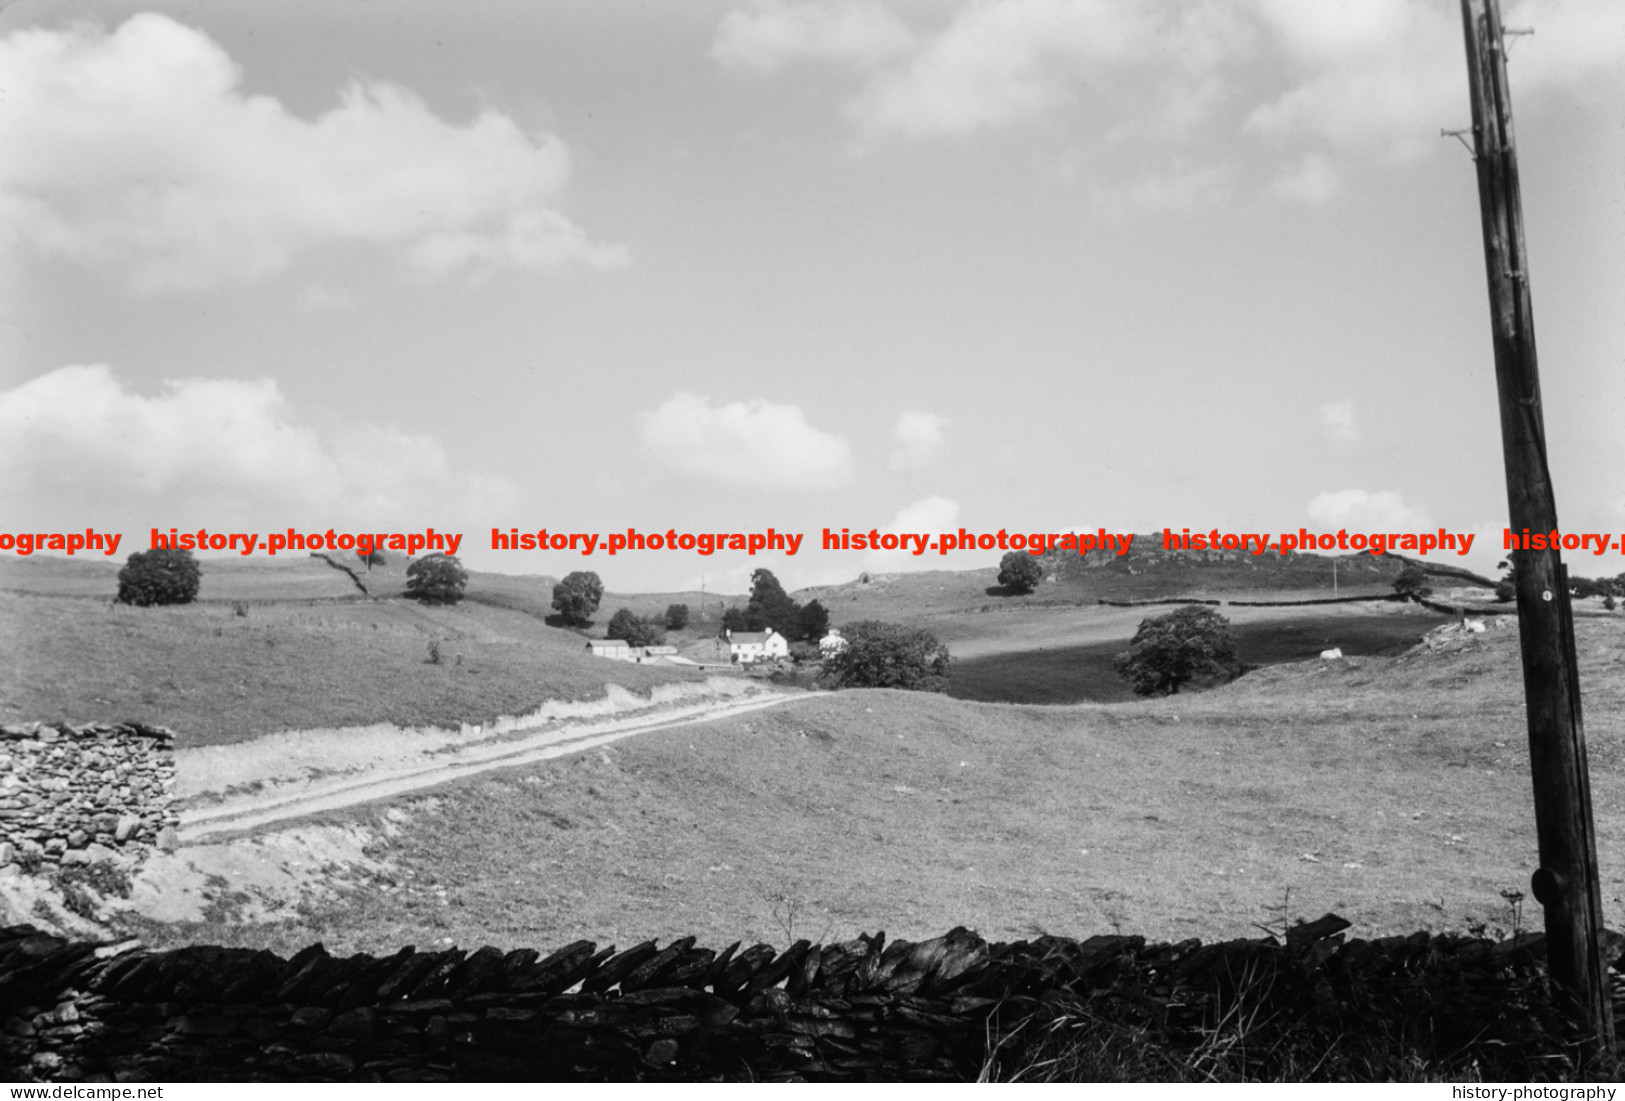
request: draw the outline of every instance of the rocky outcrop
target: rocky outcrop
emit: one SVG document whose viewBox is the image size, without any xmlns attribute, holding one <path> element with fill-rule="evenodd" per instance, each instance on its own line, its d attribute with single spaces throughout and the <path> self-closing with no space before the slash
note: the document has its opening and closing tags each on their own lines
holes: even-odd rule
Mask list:
<svg viewBox="0 0 1625 1101">
<path fill-rule="evenodd" d="M 15 864 L 39 866 L 88 863 L 129 850 L 173 847 L 178 817 L 170 808 L 175 773 L 172 731 L 139 723 L 93 723 L 81 725 L 30 723 L 0 726 L 0 870 Z"/>
</svg>

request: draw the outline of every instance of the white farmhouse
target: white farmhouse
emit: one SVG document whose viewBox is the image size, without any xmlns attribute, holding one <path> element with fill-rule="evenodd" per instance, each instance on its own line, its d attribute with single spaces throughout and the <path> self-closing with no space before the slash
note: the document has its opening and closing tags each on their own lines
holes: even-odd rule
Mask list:
<svg viewBox="0 0 1625 1101">
<path fill-rule="evenodd" d="M 727 632 L 731 660 L 740 664 L 749 664 L 761 661 L 769 661 L 788 657 L 788 641 L 774 629 L 770 628 L 762 632 Z"/>
<path fill-rule="evenodd" d="M 621 639 L 605 639 L 603 640 L 590 640 L 586 646 L 587 652 L 593 656 L 598 656 L 625 661 L 630 661 L 633 657 L 628 643 Z"/>
</svg>

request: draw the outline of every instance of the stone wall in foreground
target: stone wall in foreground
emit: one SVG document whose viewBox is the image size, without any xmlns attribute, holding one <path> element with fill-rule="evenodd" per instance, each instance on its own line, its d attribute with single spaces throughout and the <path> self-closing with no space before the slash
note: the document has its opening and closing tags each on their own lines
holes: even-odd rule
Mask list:
<svg viewBox="0 0 1625 1101">
<path fill-rule="evenodd" d="M 1428 934 L 1344 942 L 1346 920 L 1331 915 L 1272 938 L 1204 945 L 1196 940 L 1161 945 L 1122 935 L 991 943 L 962 928 L 925 942 L 887 941 L 883 933 L 829 945 L 697 947 L 693 937 L 618 950 L 581 940 L 554 951 L 479 949 L 333 957 L 317 944 L 287 959 L 266 951 L 202 946 L 153 953 L 135 946 L 76 943 L 20 926 L 0 930 L 0 1078 L 57 1082 L 274 1081 L 975 1080 L 986 1071 L 1002 1079 L 1053 1056 L 1055 1040 L 1096 1045 L 1116 1035 L 1133 1049 L 1148 1044 L 1188 1068 L 1209 1066 L 1238 1020 L 1249 1022 L 1243 1049 L 1226 1056 L 1225 1076 L 1267 1080 L 1357 1074 L 1335 1060 L 1389 1043 L 1436 1074 L 1469 1072 L 1473 1080 L 1543 1080 L 1565 1072 L 1541 965 L 1543 939 L 1527 935 L 1507 942 Z"/>
<path fill-rule="evenodd" d="M 81 725 L 29 723 L 0 726 L 0 870 L 14 863 L 49 865 L 89 863 L 133 846 L 172 847 L 178 816 L 171 810 L 174 776 L 173 733 L 165 728 L 136 723 L 93 723 Z"/>
</svg>

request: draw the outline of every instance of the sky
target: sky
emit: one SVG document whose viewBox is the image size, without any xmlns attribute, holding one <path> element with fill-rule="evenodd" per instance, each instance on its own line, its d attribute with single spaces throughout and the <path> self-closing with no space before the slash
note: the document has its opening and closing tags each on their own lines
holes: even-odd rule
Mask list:
<svg viewBox="0 0 1625 1101">
<path fill-rule="evenodd" d="M 1460 9 L 1452 0 L 899 0 L 480 3 L 119 3 L 13 0 L 0 21 L 0 531 L 124 531 L 119 560 L 160 530 L 459 532 L 466 566 L 516 574 L 596 570 L 612 591 L 744 591 L 756 566 L 794 588 L 896 570 L 995 566 L 999 555 L 819 550 L 821 531 L 1437 530 L 1479 532 L 1469 566 L 1493 574 L 1507 510 L 1473 161 L 1449 130 L 1470 125 Z M 1564 529 L 1625 533 L 1625 7 L 1612 0 L 1509 0 L 1510 66 L 1550 460 Z M 802 533 L 799 553 L 493 551 L 489 532 L 763 532 Z M 1612 577 L 1625 567 L 1616 553 L 1568 560 L 1575 574 Z"/>
</svg>

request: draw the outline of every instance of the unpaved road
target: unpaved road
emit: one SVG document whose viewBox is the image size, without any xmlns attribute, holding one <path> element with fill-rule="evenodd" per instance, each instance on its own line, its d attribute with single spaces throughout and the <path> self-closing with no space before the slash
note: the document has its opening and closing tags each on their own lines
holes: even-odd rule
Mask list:
<svg viewBox="0 0 1625 1101">
<path fill-rule="evenodd" d="M 567 755 L 636 735 L 741 714 L 809 697 L 805 694 L 763 691 L 645 710 L 617 717 L 557 724 L 533 734 L 509 735 L 501 739 L 450 746 L 429 760 L 403 766 L 351 769 L 340 775 L 282 784 L 268 791 L 228 792 L 220 803 L 182 809 L 178 834 L 183 845 L 236 834 L 307 815 L 419 791 L 473 775 Z"/>
</svg>

